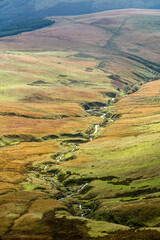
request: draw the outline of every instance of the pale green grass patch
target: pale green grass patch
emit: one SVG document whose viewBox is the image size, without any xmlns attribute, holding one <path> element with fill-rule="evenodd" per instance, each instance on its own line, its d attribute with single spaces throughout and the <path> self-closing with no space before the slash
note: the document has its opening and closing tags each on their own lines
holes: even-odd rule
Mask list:
<svg viewBox="0 0 160 240">
<path fill-rule="evenodd" d="M 88 232 L 91 237 L 102 237 L 108 235 L 108 233 L 114 232 L 120 230 L 127 230 L 130 228 L 122 225 L 101 221 L 95 221 L 89 220 L 87 224 L 87 227 L 90 228 L 89 232 Z"/>
<path fill-rule="evenodd" d="M 95 61 L 97 59 L 90 57 L 82 57 L 73 55 L 71 56 L 70 57 L 70 58 L 81 59 L 82 60 Z"/>
<path fill-rule="evenodd" d="M 0 54 L 4 54 L 17 55 L 34 55 L 32 56 L 36 55 L 34 56 L 38 55 L 36 56 L 43 55 L 47 55 L 61 57 L 66 57 L 70 55 L 70 52 L 68 53 L 64 51 L 42 51 L 44 52 L 38 51 L 26 51 L 28 52 L 24 51 L 5 51 L 1 50 L 0 53 Z"/>
</svg>

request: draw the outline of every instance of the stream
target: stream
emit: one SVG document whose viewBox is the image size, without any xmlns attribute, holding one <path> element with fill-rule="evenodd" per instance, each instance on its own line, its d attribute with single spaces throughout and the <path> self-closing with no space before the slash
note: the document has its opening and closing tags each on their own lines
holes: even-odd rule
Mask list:
<svg viewBox="0 0 160 240">
<path fill-rule="evenodd" d="M 89 114 L 92 115 L 98 115 L 101 119 L 105 121 L 105 118 L 106 114 L 105 109 L 108 107 L 106 106 L 97 110 L 98 109 L 91 108 L 85 111 Z M 89 183 L 90 182 L 87 182 L 82 185 L 81 185 L 79 189 L 74 192 L 67 195 L 63 196 L 57 199 L 60 201 L 62 201 L 73 196 L 74 196 L 84 189 Z M 73 148 L 65 153 L 62 153 L 58 158 L 56 161 L 57 164 L 59 164 L 62 159 L 69 153 L 75 152 L 78 147 L 79 146 L 72 142 Z M 87 217 L 87 216 L 91 211 L 91 209 L 82 206 L 82 202 L 78 201 L 78 203 L 77 203 L 80 210 L 84 212 L 79 216 L 83 217 Z M 56 179 L 57 180 L 57 175 L 55 174 L 52 179 L 52 180 L 46 180 L 47 176 L 43 176 L 42 179 L 45 181 L 49 181 L 54 187 L 58 189 L 58 188 L 62 186 L 58 186 L 60 185 L 55 183 Z M 93 133 L 90 133 L 89 136 L 89 141 L 93 141 L 94 137 L 95 139 L 95 133 L 96 135 L 98 131 L 101 123 L 100 124 L 96 124 L 94 125 L 94 129 Z M 43 169 L 45 170 L 50 167 L 52 163 L 50 164 L 45 165 Z M 55 180 L 54 182 L 54 178 Z M 62 193 L 63 195 L 63 192 Z"/>
</svg>

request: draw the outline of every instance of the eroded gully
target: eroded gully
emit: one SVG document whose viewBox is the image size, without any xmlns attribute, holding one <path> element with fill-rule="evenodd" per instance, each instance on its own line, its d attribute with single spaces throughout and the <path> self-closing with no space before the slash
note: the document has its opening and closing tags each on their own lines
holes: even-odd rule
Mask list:
<svg viewBox="0 0 160 240">
<path fill-rule="evenodd" d="M 42 179 L 45 181 L 50 182 L 50 183 L 54 188 L 55 189 L 60 190 L 60 197 L 57 197 L 58 200 L 63 202 L 67 199 L 74 196 L 76 198 L 78 193 L 80 193 L 89 183 L 90 182 L 85 182 L 85 183 L 79 186 L 77 186 L 75 190 L 74 190 L 68 191 L 69 188 L 70 187 L 67 187 L 63 186 L 58 178 L 56 172 L 51 178 L 51 180 L 47 180 L 48 176 L 44 174 L 43 175 Z M 100 117 L 103 121 L 99 124 L 93 124 L 92 133 L 89 133 L 88 136 L 88 141 L 92 141 L 96 138 L 96 134 L 98 133 L 100 126 L 107 122 L 106 116 L 106 112 L 107 104 L 105 107 L 95 108 L 90 108 L 85 111 L 91 115 L 94 115 Z M 70 153 L 74 153 L 77 150 L 78 146 L 78 145 L 74 143 L 70 143 L 74 146 L 70 150 L 66 152 L 61 154 L 56 160 L 56 164 L 58 165 L 59 163 L 65 159 L 66 155 Z M 77 204 L 81 214 L 77 216 L 86 217 L 87 217 L 91 211 L 91 209 L 89 208 L 83 207 L 83 203 L 81 201 L 77 200 Z M 44 171 L 45 172 L 51 168 L 53 164 L 54 163 L 49 163 L 45 165 L 43 169 Z M 110 121 L 113 121 L 111 118 Z M 67 190 L 68 192 L 68 194 L 67 195 Z M 64 190 L 65 188 L 65 192 Z"/>
</svg>

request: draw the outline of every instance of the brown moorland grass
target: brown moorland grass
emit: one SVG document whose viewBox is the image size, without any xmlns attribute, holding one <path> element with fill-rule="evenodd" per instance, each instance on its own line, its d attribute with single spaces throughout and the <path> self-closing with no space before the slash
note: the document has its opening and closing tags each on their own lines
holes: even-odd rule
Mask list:
<svg viewBox="0 0 160 240">
<path fill-rule="evenodd" d="M 158 48 L 157 38 L 160 34 L 156 32 L 146 32 L 139 37 L 144 46 L 140 46 L 136 39 L 140 31 L 135 26 L 135 18 L 143 14 L 159 16 L 159 11 L 137 10 L 125 10 L 121 11 L 113 11 L 90 15 L 74 17 L 56 18 L 57 23 L 53 27 L 40 30 L 30 33 L 0 39 L 0 49 L 9 50 L 1 51 L 0 74 L 1 81 L 0 90 L 0 123 L 1 141 L 5 147 L 0 148 L 0 171 L 1 190 L 0 200 L 2 208 L 0 220 L 1 235 L 6 235 L 5 239 L 30 239 L 51 239 L 52 234 L 61 234 L 68 236 L 68 226 L 71 236 L 75 236 L 74 228 L 76 223 L 76 232 L 80 226 L 81 236 L 88 236 L 89 229 L 84 229 L 84 223 L 81 218 L 67 219 L 61 216 L 59 221 L 55 216 L 54 212 L 57 208 L 67 215 L 66 209 L 61 202 L 53 198 L 61 198 L 61 187 L 65 196 L 76 188 L 75 184 L 89 182 L 88 186 L 75 196 L 64 200 L 72 211 L 74 207 L 80 216 L 79 206 L 76 201 L 89 204 L 85 208 L 92 208 L 91 217 L 96 219 L 119 223 L 130 226 L 150 226 L 154 228 L 159 224 L 159 213 L 158 209 L 159 193 L 159 115 L 159 95 L 160 81 L 147 83 L 138 92 L 126 96 L 114 106 L 105 110 L 119 114 L 120 118 L 107 121 L 104 125 L 99 127 L 98 138 L 88 143 L 79 144 L 77 149 L 68 154 L 68 159 L 64 157 L 58 164 L 57 159 L 64 153 L 68 152 L 73 146 L 69 141 L 76 140 L 74 135 L 94 129 L 93 125 L 104 121 L 98 117 L 91 116 L 83 109 L 82 105 L 91 102 L 100 102 L 107 103 L 109 99 L 108 92 L 116 93 L 119 98 L 124 93 L 119 89 L 123 89 L 125 85 L 139 85 L 145 81 L 133 73 L 140 73 L 146 81 L 158 74 L 152 68 L 148 68 L 140 62 L 131 60 L 112 49 L 115 42 L 118 51 L 125 48 L 126 51 L 158 62 L 154 45 Z M 95 233 L 106 235 L 99 223 L 91 221 L 92 230 L 95 226 Z M 73 184 L 73 190 L 63 186 L 63 182 Z M 128 233 L 124 232 L 122 236 L 135 236 L 132 232 Z M 51 184 L 51 179 L 58 185 L 58 189 Z M 56 53 L 56 49 L 67 49 Z M 26 50 L 26 52 L 19 51 L 8 51 L 14 50 Z M 130 216 L 129 221 L 123 216 Z M 56 233 L 55 225 L 59 228 Z M 77 34 L 71 35 L 74 30 Z M 130 33 L 136 36 L 131 38 Z M 60 139 L 54 139 L 55 135 Z M 149 58 L 145 53 L 148 51 Z M 47 164 L 52 165 L 45 168 Z M 83 28 L 84 32 L 79 30 Z"/>
<path fill-rule="evenodd" d="M 121 118 L 117 120 L 105 130 L 106 129 L 103 130 L 102 135 L 106 137 L 108 134 L 108 137 L 114 136 L 118 138 L 122 136 L 122 133 L 124 137 L 125 136 L 123 132 L 127 132 L 126 133 L 127 136 L 131 130 L 130 136 L 134 136 L 134 132 L 136 128 L 137 124 L 143 123 L 141 124 L 146 125 L 148 124 L 146 123 L 150 123 L 154 116 L 154 121 L 158 122 L 159 118 L 160 107 L 156 103 L 156 98 L 160 98 L 160 79 L 159 81 L 151 82 L 144 85 L 141 90 L 131 95 L 124 98 L 121 102 L 117 103 L 115 107 L 115 111 L 119 114 L 123 114 Z M 140 132 L 138 133 L 137 131 L 137 134 L 141 134 Z"/>
<path fill-rule="evenodd" d="M 3 148 L 0 149 L 1 169 L 2 169 L 0 175 L 1 175 L 1 179 L 3 183 L 7 182 L 13 182 L 18 183 L 23 180 L 27 177 L 25 174 L 28 170 L 27 169 L 31 167 L 35 162 L 40 162 L 47 161 L 47 159 L 51 161 L 51 160 L 50 156 L 54 154 L 59 151 L 58 143 L 52 141 L 52 142 L 31 143 L 21 143 L 20 145 L 16 146 L 9 147 Z"/>
<path fill-rule="evenodd" d="M 48 28 L 37 30 L 34 32 L 30 32 L 15 36 L 1 38 L 0 45 L 0 49 L 17 50 L 63 50 L 72 49 L 72 51 L 77 48 L 87 52 L 91 49 L 94 53 L 93 46 L 104 47 L 107 43 L 116 44 L 117 48 L 120 50 L 143 57 L 152 61 L 159 62 L 159 44 L 158 40 L 159 34 L 158 27 L 156 30 L 154 23 L 154 18 L 158 18 L 160 14 L 159 10 L 138 10 L 133 9 L 129 10 L 125 10 L 111 11 L 75 17 L 52 17 L 57 23 Z M 148 23 L 144 25 L 146 21 Z"/>
<path fill-rule="evenodd" d="M 130 178 L 142 177 L 141 174 L 146 175 L 147 181 L 153 181 L 153 186 L 158 184 L 157 176 L 159 169 L 158 165 L 159 153 L 158 143 L 160 129 L 158 124 L 159 122 L 159 113 L 155 111 L 154 106 L 156 106 L 154 100 L 159 97 L 160 81 L 146 83 L 142 89 L 135 93 L 126 97 L 121 101 L 115 105 L 114 109 L 116 113 L 121 113 L 122 115 L 120 118 L 111 123 L 101 131 L 100 137 L 91 142 L 82 144 L 77 153 L 77 158 L 66 163 L 65 166 L 69 170 L 73 169 L 82 174 L 93 178 L 96 177 L 112 175 L 123 179 Z M 89 158 L 89 162 L 82 163 L 80 168 L 77 167 L 79 159 L 88 158 Z M 143 108 L 143 118 L 138 116 L 136 111 L 132 111 L 138 108 L 139 110 Z M 148 90 L 153 84 L 153 93 L 149 94 L 152 96 L 149 103 L 148 94 Z M 150 116 L 148 112 L 148 107 L 150 102 L 154 105 L 150 110 Z M 136 98 L 141 104 L 137 106 Z M 154 176 L 155 180 L 149 179 Z M 93 159 L 92 163 L 89 163 L 91 159 Z M 145 111 L 145 107 L 147 107 L 147 111 Z M 87 166 L 88 171 L 85 170 Z M 131 112 L 131 118 L 129 115 Z M 125 109 L 126 106 L 127 112 Z"/>
<path fill-rule="evenodd" d="M 122 114 L 121 117 L 101 130 L 100 137 L 88 143 L 81 144 L 76 154 L 76 158 L 60 165 L 59 168 L 65 171 L 69 171 L 74 174 L 69 176 L 65 181 L 66 184 L 70 182 L 78 182 L 84 179 L 89 182 L 88 189 L 81 193 L 80 198 L 88 201 L 94 202 L 95 210 L 93 215 L 98 220 L 103 220 L 135 227 L 145 226 L 151 226 L 156 229 L 159 224 L 159 162 L 160 151 L 159 150 L 160 129 L 159 122 L 159 111 L 157 111 L 157 107 L 160 95 L 160 80 L 154 82 L 150 82 L 146 84 L 136 93 L 126 96 L 114 106 L 115 113 Z M 137 111 L 143 110 L 141 116 L 137 115 Z"/>
<path fill-rule="evenodd" d="M 16 221 L 16 227 L 22 228 L 26 225 L 27 230 L 27 223 L 31 228 L 36 225 L 35 221 L 38 217 L 33 211 L 28 213 L 28 209 L 32 209 L 32 205 L 37 209 L 37 213 L 43 215 L 43 213 L 58 207 L 62 207 L 62 203 L 55 200 L 49 199 L 45 199 L 49 197 L 43 193 L 33 193 L 29 191 L 25 192 L 22 185 L 20 183 L 24 182 L 27 177 L 26 172 L 27 174 L 28 169 L 36 163 L 46 161 L 51 161 L 50 156 L 59 152 L 59 143 L 51 141 L 53 142 L 31 143 L 22 143 L 17 146 L 8 147 L 0 149 L 1 169 L 0 175 L 1 185 L 0 191 L 1 193 L 0 200 L 2 209 L 0 219 L 0 230 L 1 234 L 7 232 L 13 224 L 15 219 L 19 219 L 19 223 Z M 24 213 L 28 214 L 26 221 Z M 21 215 L 23 215 L 21 220 Z"/>
<path fill-rule="evenodd" d="M 9 193 L 0 197 L 0 200 L 2 208 L 3 209 L 0 214 L 1 223 L 0 228 L 1 234 L 2 234 L 8 231 L 13 224 L 13 220 L 15 220 L 15 223 L 13 227 L 16 229 L 13 231 L 18 231 L 19 233 L 18 234 L 25 228 L 24 232 L 28 230 L 29 233 L 32 230 L 34 233 L 34 227 L 36 230 L 37 223 L 37 219 L 41 218 L 42 214 L 50 210 L 54 211 L 53 210 L 58 207 L 64 207 L 61 202 L 58 201 L 53 199 L 45 199 L 46 197 L 47 196 L 43 193 L 27 192 L 23 191 L 19 191 L 14 193 Z M 29 208 L 31 210 L 28 212 Z M 34 211 L 37 210 L 36 212 Z M 37 229 L 38 231 L 38 226 Z"/>
<path fill-rule="evenodd" d="M 88 128 L 88 124 L 67 119 L 47 120 L 49 119 L 34 119 L 22 117 L 17 117 L 7 116 L 9 117 L 4 116 L 0 116 L 0 126 L 1 124 L 0 130 L 2 135 L 22 135 L 20 134 L 28 135 L 37 136 L 41 137 L 46 135 L 66 133 L 85 132 Z"/>
</svg>

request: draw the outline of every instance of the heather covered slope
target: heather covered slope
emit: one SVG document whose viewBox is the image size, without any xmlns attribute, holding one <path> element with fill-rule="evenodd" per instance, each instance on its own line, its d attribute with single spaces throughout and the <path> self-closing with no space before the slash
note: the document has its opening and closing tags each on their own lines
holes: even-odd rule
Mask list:
<svg viewBox="0 0 160 240">
<path fill-rule="evenodd" d="M 159 126 L 160 100 L 160 72 L 158 47 L 159 43 L 159 11 L 123 10 L 74 17 L 56 18 L 56 24 L 48 28 L 16 36 L 1 38 L 0 43 L 0 161 L 1 168 L 0 175 L 1 186 L 0 191 L 0 235 L 3 240 L 14 239 L 37 239 L 62 239 L 71 240 L 75 239 L 96 240 L 156 240 L 160 240 L 159 161 L 160 155 L 159 144 L 160 130 Z M 149 26 L 146 19 L 152 20 Z M 137 21 L 142 24 L 137 25 Z"/>
<path fill-rule="evenodd" d="M 125 10 L 119 10 L 73 17 L 51 17 L 50 19 L 55 21 L 56 23 L 49 27 L 15 36 L 2 38 L 0 40 L 0 50 L 43 50 L 47 51 L 52 50 L 69 50 L 79 52 L 83 55 L 77 55 L 82 58 L 84 53 L 90 58 L 94 57 L 103 61 L 101 65 L 107 66 L 118 60 L 118 64 L 120 59 L 125 58 L 129 61 L 132 59 L 137 61 L 141 64 L 146 64 L 147 67 L 152 65 L 148 62 L 144 62 L 146 60 L 159 63 L 160 35 L 160 28 L 159 24 L 160 18 L 160 10 Z M 138 60 L 137 56 L 143 58 Z M 124 52 L 131 54 L 129 55 L 124 54 Z"/>
<path fill-rule="evenodd" d="M 0 0 L 0 20 L 3 21 L 20 20 L 23 18 L 40 18 L 52 16 L 76 15 L 81 14 L 91 13 L 103 11 L 107 10 L 120 9 L 130 8 L 151 9 L 160 9 L 160 3 L 156 0 L 149 1 L 147 0 L 139 0 L 141 1 L 133 0 L 122 0 L 124 1 L 117 0 L 113 1 L 109 0 L 92 0 L 94 1 L 88 0 L 85 1 L 81 0 L 43 0 L 35 0 L 31 1 L 31 0 L 27 1 L 23 0 L 20 1 L 16 0 L 13 1 L 9 0 Z"/>
</svg>

